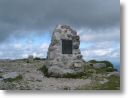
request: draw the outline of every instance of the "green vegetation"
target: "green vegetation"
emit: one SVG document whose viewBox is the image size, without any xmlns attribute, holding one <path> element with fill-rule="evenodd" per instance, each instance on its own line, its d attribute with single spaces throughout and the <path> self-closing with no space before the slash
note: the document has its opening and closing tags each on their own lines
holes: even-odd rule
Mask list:
<svg viewBox="0 0 128 98">
<path fill-rule="evenodd" d="M 103 84 L 102 84 L 98 81 L 97 80 L 93 80 L 89 85 L 86 85 L 81 87 L 77 87 L 76 90 L 119 90 L 120 88 L 120 78 L 116 76 L 111 76 L 107 78 L 108 80 L 108 82 L 107 82 Z"/>
<path fill-rule="evenodd" d="M 11 82 L 18 81 L 23 79 L 22 75 L 20 75 L 15 78 L 10 78 L 3 80 L 6 82 Z"/>
<path fill-rule="evenodd" d="M 118 71 L 116 70 L 118 69 L 114 69 L 110 67 L 106 68 L 108 67 L 103 67 L 105 68 L 95 69 L 97 74 L 100 73 L 104 73 L 104 74 L 108 72 Z"/>
<path fill-rule="evenodd" d="M 79 79 L 85 79 L 89 77 L 89 75 L 84 72 L 79 72 L 75 73 L 68 73 L 61 75 L 60 74 L 53 76 L 56 78 L 66 78 Z M 52 72 L 51 74 L 48 75 L 52 77 Z"/>
<path fill-rule="evenodd" d="M 98 74 L 105 75 L 109 72 L 117 71 L 118 70 L 114 69 L 112 64 L 108 61 L 101 61 L 91 60 L 90 62 L 89 60 L 89 64 L 88 62 L 84 67 L 84 71 L 82 72 L 71 73 L 67 73 L 62 75 L 58 74 L 54 75 L 52 73 L 48 73 L 48 68 L 44 65 L 40 68 L 39 69 L 44 75 L 44 76 L 48 77 L 63 78 L 72 78 L 76 79 L 77 78 L 86 79 L 90 77 L 91 78 Z M 97 68 L 99 69 L 94 68 L 92 63 L 100 63 L 98 62 L 103 63 L 107 64 L 106 65 L 106 67 L 102 68 Z"/>
<path fill-rule="evenodd" d="M 43 76 L 49 77 L 48 70 L 48 68 L 44 65 L 40 68 L 38 69 L 45 75 Z"/>
<path fill-rule="evenodd" d="M 47 59 L 46 58 L 45 58 L 36 57 L 32 59 L 35 60 L 39 60 L 40 61 L 41 59 L 42 61 Z"/>
<path fill-rule="evenodd" d="M 98 61 L 92 60 L 84 66 L 84 71 L 86 74 L 86 76 L 91 78 L 91 83 L 88 85 L 83 86 L 81 87 L 77 87 L 76 90 L 119 90 L 120 88 L 120 77 L 112 75 L 113 76 L 106 77 L 107 73 L 110 72 L 116 71 L 118 70 L 114 69 L 113 65 L 108 61 Z M 106 67 L 97 69 L 92 66 L 92 64 L 97 63 L 101 62 L 99 63 L 105 63 L 106 65 Z M 101 81 L 103 81 L 103 79 L 107 79 L 109 81 L 107 82 L 102 84 Z"/>
<path fill-rule="evenodd" d="M 94 64 L 97 63 L 105 63 L 106 65 L 106 67 L 112 67 L 113 68 L 114 67 L 112 63 L 108 61 L 101 61 L 91 60 L 87 62 Z"/>
<path fill-rule="evenodd" d="M 0 78 L 4 78 L 1 76 L 0 74 Z"/>
<path fill-rule="evenodd" d="M 105 69 L 107 70 L 105 71 L 109 72 L 118 71 L 118 70 L 111 67 L 109 67 Z"/>
<path fill-rule="evenodd" d="M 56 39 L 55 38 L 52 44 L 54 45 L 59 43 L 60 42 Z"/>
<path fill-rule="evenodd" d="M 65 86 L 64 85 L 63 90 L 70 90 L 71 88 L 67 86 Z"/>
<path fill-rule="evenodd" d="M 64 74 L 60 77 L 65 78 L 75 78 L 73 79 L 79 78 L 83 78 L 81 77 L 86 76 L 86 73 L 82 72 L 78 72 L 76 73 L 70 73 Z"/>
<path fill-rule="evenodd" d="M 96 72 L 96 71 L 92 65 L 85 65 L 84 68 L 84 73 L 86 73 L 86 77 L 84 75 L 83 78 L 87 78 L 94 76 L 92 75 L 97 73 Z"/>
<path fill-rule="evenodd" d="M 0 78 L 3 78 L 2 75 L 1 71 L 0 74 Z"/>
<path fill-rule="evenodd" d="M 58 78 L 83 78 L 81 77 L 86 76 L 88 75 L 84 72 L 79 72 L 75 73 L 69 73 L 61 75 L 59 74 L 53 77 Z M 43 76 L 50 77 L 51 76 L 52 78 L 52 73 L 48 73 L 48 69 L 45 65 L 43 66 L 37 70 L 39 70 L 45 75 Z"/>
<path fill-rule="evenodd" d="M 105 63 L 107 68 L 110 67 L 114 68 L 113 64 L 111 62 L 107 61 L 97 61 L 100 63 Z"/>
<path fill-rule="evenodd" d="M 113 64 L 111 62 L 107 61 L 102 61 L 90 60 L 89 63 L 91 63 L 87 66 L 86 64 L 87 68 L 86 67 L 87 70 L 91 68 L 92 69 L 94 69 L 93 66 L 93 64 L 98 63 L 105 63 L 106 65 L 106 67 L 98 69 L 95 69 L 96 71 L 96 73 L 101 73 L 110 72 L 117 71 L 117 69 L 115 69 Z M 88 67 L 89 65 L 90 67 Z M 92 66 L 93 67 L 91 67 L 91 66 Z"/>
<path fill-rule="evenodd" d="M 37 57 L 35 57 L 34 60 L 41 60 L 41 58 Z"/>
<path fill-rule="evenodd" d="M 119 90 L 120 88 L 120 78 L 117 76 L 112 76 L 108 77 L 108 79 L 109 81 L 107 83 L 100 85 L 100 88 L 104 90 Z"/>
<path fill-rule="evenodd" d="M 97 61 L 95 60 L 91 60 L 88 62 L 95 64 L 93 63 L 97 63 Z"/>
</svg>

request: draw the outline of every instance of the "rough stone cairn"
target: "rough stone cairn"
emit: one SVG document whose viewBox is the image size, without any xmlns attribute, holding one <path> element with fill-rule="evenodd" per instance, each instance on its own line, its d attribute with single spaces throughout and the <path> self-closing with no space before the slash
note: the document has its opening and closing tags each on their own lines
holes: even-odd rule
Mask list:
<svg viewBox="0 0 128 98">
<path fill-rule="evenodd" d="M 69 26 L 65 25 L 58 25 L 55 29 L 52 35 L 51 43 L 48 50 L 47 57 L 47 63 L 48 71 L 50 74 L 51 72 L 53 76 L 58 75 L 58 74 L 61 75 L 69 73 L 73 73 L 80 72 L 83 70 L 84 60 L 83 61 L 82 56 L 79 48 L 80 44 L 80 37 L 76 34 L 78 33 Z"/>
</svg>

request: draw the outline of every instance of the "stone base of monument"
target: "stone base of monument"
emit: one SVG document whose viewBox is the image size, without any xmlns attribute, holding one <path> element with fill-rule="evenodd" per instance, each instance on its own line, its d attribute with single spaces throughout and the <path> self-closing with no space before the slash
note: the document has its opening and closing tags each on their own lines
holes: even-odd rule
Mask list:
<svg viewBox="0 0 128 98">
<path fill-rule="evenodd" d="M 59 65 L 55 65 L 48 67 L 48 72 L 50 75 L 51 76 L 60 76 L 60 77 L 67 74 L 74 74 L 79 73 L 84 71 L 84 69 L 83 64 L 85 63 L 81 64 L 79 65 L 81 66 L 76 65 L 78 66 L 70 66 L 69 68 L 62 66 L 60 67 Z"/>
<path fill-rule="evenodd" d="M 48 50 L 47 57 L 47 64 L 46 64 L 48 69 L 48 73 L 49 73 L 53 76 L 66 74 L 69 73 L 74 73 L 81 72 L 83 71 L 83 67 L 85 63 L 85 62 L 82 58 L 81 52 L 79 48 L 80 42 L 80 38 L 78 34 L 77 36 L 77 32 L 71 28 L 69 27 L 71 26 L 63 25 L 58 25 L 55 29 L 52 35 L 51 43 Z"/>
</svg>

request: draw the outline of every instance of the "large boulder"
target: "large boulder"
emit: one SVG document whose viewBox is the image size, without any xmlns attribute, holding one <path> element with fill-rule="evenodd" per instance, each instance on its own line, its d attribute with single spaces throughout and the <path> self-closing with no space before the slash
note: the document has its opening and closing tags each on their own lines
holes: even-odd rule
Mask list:
<svg viewBox="0 0 128 98">
<path fill-rule="evenodd" d="M 115 76 L 120 77 L 120 73 L 116 71 L 112 72 L 111 72 L 107 74 L 108 78 L 110 76 Z"/>
<path fill-rule="evenodd" d="M 69 26 L 65 25 L 58 25 L 55 29 L 52 35 L 51 43 L 48 50 L 47 57 L 47 64 L 48 72 L 52 72 L 53 74 L 55 73 L 60 74 L 67 73 L 78 72 L 82 71 L 84 63 L 79 47 L 80 43 L 80 39 L 79 35 L 76 34 L 78 33 Z"/>
<path fill-rule="evenodd" d="M 19 73 L 15 72 L 10 72 L 6 74 L 5 74 L 2 76 L 4 80 L 12 78 L 11 79 L 17 78 L 15 77 L 19 76 Z"/>
<path fill-rule="evenodd" d="M 106 67 L 106 64 L 104 63 L 94 63 L 93 66 L 95 68 L 102 68 Z"/>
<path fill-rule="evenodd" d="M 51 75 L 52 76 L 61 76 L 68 73 L 73 73 L 74 71 L 70 69 L 65 69 L 58 66 L 54 66 L 50 67 L 48 71 Z"/>
</svg>

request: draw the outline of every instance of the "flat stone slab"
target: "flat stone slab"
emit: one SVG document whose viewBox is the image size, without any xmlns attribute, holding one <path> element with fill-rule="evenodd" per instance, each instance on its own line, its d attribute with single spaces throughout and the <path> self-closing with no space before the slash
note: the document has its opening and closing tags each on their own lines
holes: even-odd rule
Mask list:
<svg viewBox="0 0 128 98">
<path fill-rule="evenodd" d="M 107 75 L 108 77 L 113 75 L 116 76 L 120 77 L 120 73 L 118 72 L 111 72 Z"/>
<path fill-rule="evenodd" d="M 6 74 L 5 74 L 1 77 L 3 77 L 3 79 L 15 78 L 20 75 L 16 72 L 11 72 Z"/>
<path fill-rule="evenodd" d="M 91 81 L 90 79 L 77 79 L 63 78 L 43 78 L 42 82 L 38 82 L 34 83 L 34 82 L 31 84 L 35 85 L 35 88 L 32 89 L 34 89 L 37 88 L 41 90 L 60 90 L 58 89 L 62 90 L 66 88 L 70 88 L 68 89 L 73 90 L 80 86 L 83 86 L 88 85 L 92 82 Z"/>
</svg>

